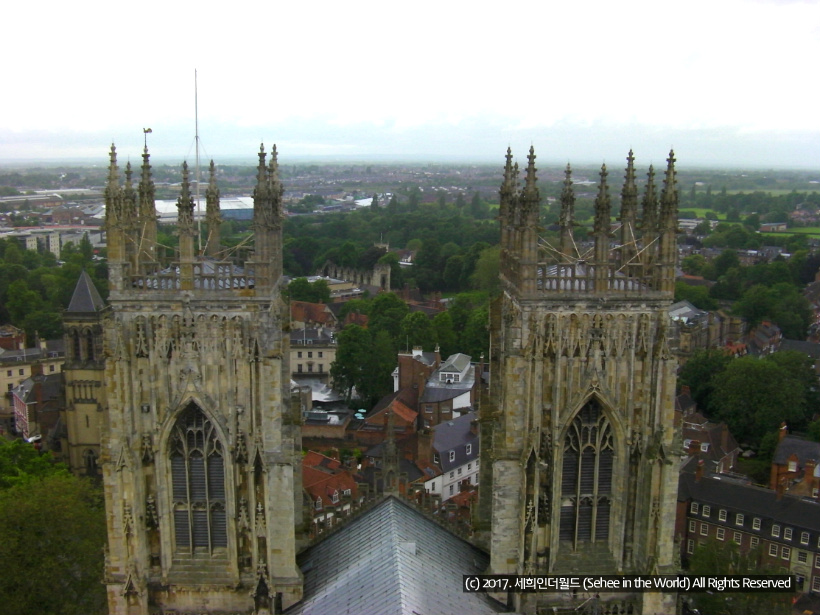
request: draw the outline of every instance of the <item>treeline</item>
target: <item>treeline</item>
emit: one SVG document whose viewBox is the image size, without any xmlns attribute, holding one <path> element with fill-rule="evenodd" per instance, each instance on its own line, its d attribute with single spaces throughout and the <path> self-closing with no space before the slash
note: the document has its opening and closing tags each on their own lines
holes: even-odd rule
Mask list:
<svg viewBox="0 0 820 615">
<path fill-rule="evenodd" d="M 28 615 L 38 613 L 57 615 L 100 615 L 107 611 L 102 552 L 106 542 L 106 528 L 102 489 L 88 480 L 73 476 L 65 465 L 53 462 L 49 453 L 41 454 L 30 444 L 21 440 L 9 441 L 0 437 L 0 561 L 7 564 L 0 579 L 0 601 L 6 615 Z"/>
<path fill-rule="evenodd" d="M 408 195 L 394 196 L 386 205 L 345 213 L 289 217 L 285 225 L 284 252 L 284 270 L 294 278 L 314 274 L 328 260 L 345 267 L 370 268 L 381 259 L 392 266 L 393 288 L 402 288 L 406 283 L 423 291 L 466 292 L 483 286 L 485 276 L 481 276 L 483 253 L 498 243 L 498 223 L 490 217 L 491 207 L 476 194 L 470 200 L 439 198 L 435 203 L 423 203 L 417 190 L 411 190 Z M 375 244 L 389 245 L 390 250 L 401 249 L 416 252 L 414 265 L 410 270 L 399 266 L 398 259 Z M 490 253 L 485 259 L 493 260 Z M 480 278 L 474 277 L 478 269 Z"/>
<path fill-rule="evenodd" d="M 354 386 L 361 399 L 373 404 L 380 398 L 392 391 L 391 374 L 395 366 L 397 351 L 411 351 L 415 346 L 431 352 L 438 347 L 443 358 L 458 352 L 470 355 L 475 362 L 482 354 L 486 355 L 489 344 L 488 324 L 489 320 L 488 296 L 483 293 L 464 293 L 455 296 L 447 310 L 436 314 L 432 319 L 422 311 L 411 312 L 407 304 L 392 293 L 382 293 L 372 298 L 347 301 L 339 314 L 343 320 L 350 314 L 367 315 L 367 328 L 350 323 L 337 336 L 337 357 L 331 368 L 331 377 L 336 387 L 350 398 Z"/>
<path fill-rule="evenodd" d="M 710 287 L 693 286 L 680 281 L 676 286 L 676 300 L 687 300 L 700 309 L 716 310 L 721 302 L 731 301 L 733 313 L 746 319 L 751 327 L 767 319 L 777 324 L 787 339 L 805 340 L 813 321 L 813 312 L 810 304 L 801 291 L 812 280 L 820 267 L 820 255 L 802 251 L 794 254 L 788 261 L 781 259 L 749 266 L 743 266 L 736 250 L 724 250 L 719 256 L 710 261 L 698 254 L 687 256 L 681 263 L 683 271 L 688 274 L 701 276 L 716 283 Z"/>
<path fill-rule="evenodd" d="M 55 339 L 62 335 L 62 321 L 61 312 L 68 307 L 75 287 L 83 269 L 88 272 L 104 299 L 108 293 L 107 266 L 104 261 L 96 261 L 90 241 L 85 235 L 77 246 L 71 243 L 62 247 L 63 263 L 61 267 L 52 252 L 38 252 L 21 248 L 15 239 L 0 240 L 0 324 L 11 324 L 26 331 L 28 341 L 32 344 L 36 332 L 42 339 Z"/>
<path fill-rule="evenodd" d="M 761 359 L 751 356 L 732 358 L 720 349 L 697 351 L 683 367 L 679 375 L 679 384 L 689 386 L 693 398 L 702 412 L 713 420 L 725 422 L 739 443 L 773 450 L 772 438 L 776 441 L 778 428 L 784 420 L 791 430 L 806 430 L 820 402 L 817 386 L 817 379 L 812 360 L 802 353 L 791 351 L 776 352 Z"/>
<path fill-rule="evenodd" d="M 757 214 L 762 222 L 784 222 L 788 220 L 788 214 L 797 208 L 814 209 L 820 208 L 820 191 L 800 191 L 796 190 L 783 194 L 777 194 L 761 190 L 749 192 L 727 192 L 725 187 L 714 194 L 710 185 L 701 190 L 693 184 L 688 192 L 681 191 L 680 207 L 682 211 L 687 208 L 703 208 L 726 214 L 728 221 L 739 221 L 741 214 Z"/>
</svg>

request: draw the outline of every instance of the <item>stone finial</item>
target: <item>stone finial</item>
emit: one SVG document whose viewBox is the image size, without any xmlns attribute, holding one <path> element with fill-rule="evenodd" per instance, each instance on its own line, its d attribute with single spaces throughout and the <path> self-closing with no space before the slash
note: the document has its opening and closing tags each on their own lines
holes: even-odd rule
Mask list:
<svg viewBox="0 0 820 615">
<path fill-rule="evenodd" d="M 220 194 L 218 186 L 216 182 L 216 171 L 214 161 L 211 159 L 209 167 L 209 182 L 206 194 L 206 221 L 208 233 L 205 253 L 209 256 L 216 256 L 219 252 L 221 248 L 221 238 L 220 229 L 221 225 L 220 206 Z"/>
<path fill-rule="evenodd" d="M 177 205 L 178 211 L 178 225 L 180 232 L 187 231 L 193 232 L 193 228 L 194 218 L 193 219 L 194 203 L 190 190 L 189 171 L 186 160 L 182 167 L 182 180 L 181 193 L 178 199 Z"/>
<path fill-rule="evenodd" d="M 561 252 L 568 255 L 572 245 L 565 245 L 565 238 L 570 241 L 574 222 L 574 210 L 575 198 L 571 176 L 572 172 L 570 164 L 568 163 L 565 170 L 565 176 L 562 190 L 560 198 L 561 204 L 559 223 L 562 239 Z"/>
<path fill-rule="evenodd" d="M 525 188 L 528 192 L 536 190 L 536 182 L 537 182 L 535 162 L 536 157 L 533 146 L 531 145 L 528 156 L 528 161 L 525 184 Z"/>
<path fill-rule="evenodd" d="M 110 149 L 109 157 L 110 159 L 108 181 L 109 185 L 118 185 L 119 181 L 116 148 L 113 142 Z"/>
<path fill-rule="evenodd" d="M 647 182 L 642 203 L 642 229 L 645 235 L 656 232 L 657 226 L 657 194 L 654 179 L 655 174 L 654 168 L 651 164 L 647 176 Z"/>
<path fill-rule="evenodd" d="M 665 228 L 677 228 L 678 198 L 676 173 L 674 164 L 675 162 L 674 151 L 670 150 L 669 156 L 667 159 L 667 167 L 663 181 L 664 185 L 663 191 L 661 197 L 661 207 L 659 223 Z"/>
<path fill-rule="evenodd" d="M 608 173 L 605 164 L 603 164 L 600 173 L 600 180 L 598 194 L 595 201 L 595 211 L 594 232 L 609 234 L 611 222 L 610 219 L 611 208 L 610 203 L 610 197 L 608 192 L 607 177 Z"/>
</svg>

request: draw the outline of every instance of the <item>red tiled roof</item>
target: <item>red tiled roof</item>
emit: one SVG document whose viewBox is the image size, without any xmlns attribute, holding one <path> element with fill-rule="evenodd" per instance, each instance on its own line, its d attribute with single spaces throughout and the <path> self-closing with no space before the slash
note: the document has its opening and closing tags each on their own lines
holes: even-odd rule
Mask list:
<svg viewBox="0 0 820 615">
<path fill-rule="evenodd" d="M 340 499 L 345 490 L 350 490 L 351 495 L 356 496 L 357 482 L 348 470 L 341 470 L 336 473 L 330 473 L 303 464 L 302 475 L 303 487 L 314 503 L 321 498 L 323 506 L 334 505 L 333 498 L 335 492 Z M 341 503 L 341 498 L 337 503 Z"/>
<path fill-rule="evenodd" d="M 303 301 L 291 301 L 291 320 L 295 322 L 312 323 L 322 324 L 328 326 L 335 324 L 335 317 L 325 304 L 305 302 Z"/>
<path fill-rule="evenodd" d="M 385 420 L 384 415 L 388 408 L 392 410 L 395 415 L 394 420 L 397 426 L 404 425 L 413 424 L 419 414 L 411 409 L 396 397 L 385 407 L 366 418 L 365 423 L 383 425 Z"/>
<path fill-rule="evenodd" d="M 304 467 L 315 467 L 320 466 L 328 469 L 329 470 L 336 470 L 341 467 L 341 462 L 337 460 L 314 451 L 308 451 L 303 458 L 302 461 Z"/>
</svg>

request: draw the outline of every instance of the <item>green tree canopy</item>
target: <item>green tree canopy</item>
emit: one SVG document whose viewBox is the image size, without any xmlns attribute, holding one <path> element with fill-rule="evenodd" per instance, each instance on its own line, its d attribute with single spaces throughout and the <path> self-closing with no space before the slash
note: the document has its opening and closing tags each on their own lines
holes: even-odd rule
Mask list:
<svg viewBox="0 0 820 615">
<path fill-rule="evenodd" d="M 353 389 L 364 403 L 372 405 L 380 398 L 392 390 L 391 374 L 396 364 L 396 358 L 393 342 L 385 330 L 375 332 L 356 325 L 348 325 L 337 336 L 337 350 L 335 360 L 331 366 L 330 374 L 335 388 L 344 392 L 348 402 L 353 398 Z"/>
<path fill-rule="evenodd" d="M 0 598 L 6 615 L 93 615 L 106 613 L 107 600 L 103 579 L 103 550 L 106 534 L 104 509 L 101 491 L 87 482 L 64 472 L 27 481 L 0 492 L 0 561 L 7 563 L 0 578 Z"/>
<path fill-rule="evenodd" d="M 747 356 L 731 360 L 724 371 L 715 375 L 712 380 L 714 387 L 711 397 L 711 404 L 715 412 L 714 418 L 726 423 L 737 440 L 757 445 L 767 432 L 774 431 L 784 420 L 792 426 L 805 426 L 807 415 L 806 393 L 801 381 L 775 360 L 760 360 L 754 357 Z"/>
<path fill-rule="evenodd" d="M 732 358 L 720 349 L 706 349 L 697 351 L 693 354 L 681 369 L 679 376 L 679 384 L 689 386 L 691 395 L 702 412 L 708 414 L 713 414 L 712 395 L 715 389 L 714 378 L 725 370 Z"/>
<path fill-rule="evenodd" d="M 403 319 L 401 323 L 402 339 L 399 346 L 411 351 L 413 347 L 420 346 L 425 351 L 433 351 L 436 344 L 436 336 L 433 324 L 428 316 L 424 312 L 418 311 L 407 314 Z"/>
<path fill-rule="evenodd" d="M 320 279 L 314 282 L 310 282 L 304 277 L 292 279 L 287 288 L 288 294 L 292 300 L 309 302 L 314 303 L 330 303 L 330 290 L 327 281 Z"/>
<path fill-rule="evenodd" d="M 474 272 L 472 276 L 473 287 L 492 295 L 496 294 L 499 289 L 500 246 L 493 246 L 482 251 L 476 263 Z"/>
<path fill-rule="evenodd" d="M 700 576 L 753 575 L 780 574 L 780 569 L 763 564 L 764 560 L 762 546 L 748 551 L 741 551 L 735 542 L 725 542 L 711 539 L 704 544 L 697 546 L 688 563 L 689 573 Z M 782 593 L 705 592 L 689 594 L 688 599 L 703 613 L 730 615 L 789 615 L 791 611 L 791 595 Z"/>
<path fill-rule="evenodd" d="M 708 288 L 704 286 L 695 286 L 680 281 L 675 284 L 675 301 L 688 301 L 698 308 L 704 310 L 714 310 L 718 308 L 718 302 L 710 296 Z"/>
<path fill-rule="evenodd" d="M 400 349 L 402 337 L 401 322 L 409 312 L 407 304 L 393 293 L 380 293 L 371 301 L 368 317 L 368 327 L 372 332 L 385 331 L 394 344 L 394 350 Z"/>
<path fill-rule="evenodd" d="M 10 441 L 0 438 L 0 562 L 7 563 L 0 578 L 0 599 L 3 613 L 11 615 L 33 615 L 43 613 L 58 615 L 100 615 L 106 612 L 106 595 L 103 583 L 103 547 L 105 543 L 105 516 L 101 490 L 86 480 L 73 477 L 64 464 L 54 462 L 50 454 L 37 451 L 31 444 L 20 440 Z"/>
<path fill-rule="evenodd" d="M 454 331 L 452 318 L 449 311 L 438 313 L 433 319 L 433 327 L 435 331 L 436 340 L 440 348 L 441 356 L 446 357 L 459 351 L 456 332 Z"/>
</svg>

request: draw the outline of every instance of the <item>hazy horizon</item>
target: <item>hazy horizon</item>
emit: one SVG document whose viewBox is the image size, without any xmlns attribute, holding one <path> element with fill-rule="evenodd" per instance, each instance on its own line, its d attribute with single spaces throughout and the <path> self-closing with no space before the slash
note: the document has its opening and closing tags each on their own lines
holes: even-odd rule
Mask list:
<svg viewBox="0 0 820 615">
<path fill-rule="evenodd" d="M 173 163 L 195 159 L 194 70 L 198 76 L 199 133 L 203 160 L 255 165 L 259 143 L 277 144 L 281 161 L 442 162 L 501 164 L 508 145 L 520 161 L 533 144 L 540 164 L 621 164 L 631 147 L 640 166 L 660 166 L 673 147 L 680 166 L 697 168 L 820 169 L 820 114 L 808 88 L 820 50 L 820 0 L 693 0 L 683 5 L 631 0 L 620 3 L 586 0 L 571 5 L 526 1 L 513 3 L 503 11 L 458 0 L 444 4 L 422 1 L 410 7 L 365 0 L 274 6 L 238 1 L 228 9 L 192 11 L 186 6 L 146 0 L 137 10 L 90 0 L 79 18 L 74 6 L 58 5 L 46 12 L 20 2 L 9 7 L 9 23 L 36 24 L 36 37 L 51 44 L 32 45 L 30 28 L 14 28 L 0 42 L 6 62 L 7 93 L 0 101 L 0 164 L 72 162 L 106 164 L 109 144 L 116 143 L 120 160 L 140 160 L 144 127 L 153 129 L 147 140 L 153 161 Z"/>
</svg>

